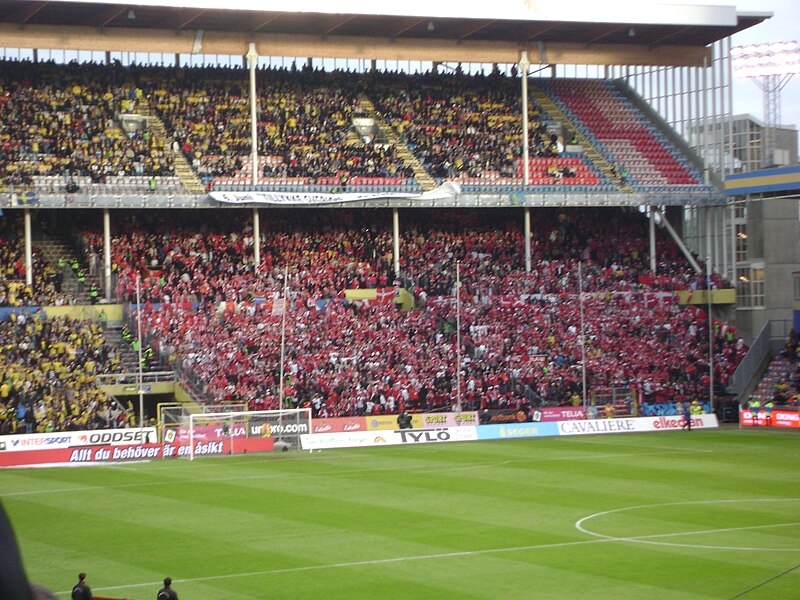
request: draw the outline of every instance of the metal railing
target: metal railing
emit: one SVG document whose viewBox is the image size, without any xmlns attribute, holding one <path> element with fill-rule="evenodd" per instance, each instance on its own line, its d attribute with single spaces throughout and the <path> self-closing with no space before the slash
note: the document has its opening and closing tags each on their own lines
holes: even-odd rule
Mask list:
<svg viewBox="0 0 800 600">
<path fill-rule="evenodd" d="M 97 376 L 97 381 L 99 385 L 116 385 L 123 384 L 128 385 L 138 383 L 139 372 L 130 372 L 126 373 L 101 374 Z M 142 372 L 142 383 L 175 382 L 177 378 L 175 371 L 160 371 L 156 372 Z"/>
<path fill-rule="evenodd" d="M 764 362 L 771 353 L 774 342 L 786 341 L 792 328 L 792 322 L 788 320 L 771 320 L 766 322 L 755 338 L 744 358 L 735 370 L 728 383 L 727 391 L 732 394 L 739 395 L 745 393 L 752 382 L 759 374 Z"/>
</svg>

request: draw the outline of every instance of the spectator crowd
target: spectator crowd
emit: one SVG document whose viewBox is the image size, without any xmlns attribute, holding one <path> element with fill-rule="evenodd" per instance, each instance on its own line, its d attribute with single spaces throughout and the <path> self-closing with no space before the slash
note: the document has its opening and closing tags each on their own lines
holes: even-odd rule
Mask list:
<svg viewBox="0 0 800 600">
<path fill-rule="evenodd" d="M 581 390 L 580 312 L 582 303 L 589 389 L 635 386 L 647 400 L 704 397 L 709 385 L 707 314 L 675 303 L 671 291 L 704 287 L 704 278 L 693 271 L 668 237 L 657 235 L 657 273 L 650 273 L 646 221 L 640 213 L 607 208 L 568 212 L 552 209 L 536 211 L 532 233 L 532 271 L 524 272 L 524 237 L 513 212 L 456 212 L 443 217 L 422 210 L 401 216 L 401 277 L 393 274 L 389 212 L 337 211 L 323 223 L 307 220 L 301 211 L 275 211 L 262 231 L 262 265 L 254 269 L 252 229 L 239 212 L 218 212 L 214 221 L 161 213 L 157 222 L 145 214 L 129 213 L 111 242 L 122 298 L 134 301 L 136 280 L 139 276 L 148 342 L 210 401 L 246 401 L 254 408 L 277 408 L 280 394 L 280 339 L 284 272 L 288 273 L 288 290 L 284 393 L 288 403 L 312 405 L 319 414 L 335 415 L 395 411 L 401 406 L 423 410 L 451 408 L 456 388 L 455 303 L 456 263 L 461 277 L 462 374 L 463 406 L 504 407 L 528 402 L 558 404 Z M 723 386 L 747 348 L 718 322 L 713 331 L 715 382 Z M 371 304 L 345 302 L 343 290 L 357 288 L 391 289 L 401 285 L 413 291 L 420 309 L 406 314 L 389 299 Z M 85 231 L 81 239 L 85 247 L 99 253 L 101 237 L 98 231 Z"/>
<path fill-rule="evenodd" d="M 97 374 L 119 371 L 120 366 L 119 356 L 105 339 L 99 324 L 62 317 L 44 318 L 39 314 L 32 314 L 11 312 L 11 318 L 0 322 L 0 434 L 45 432 L 111 428 L 127 426 L 131 414 L 97 387 Z"/>
<path fill-rule="evenodd" d="M 53 305 L 62 305 L 72 303 L 74 298 L 62 290 L 63 272 L 54 264 L 49 263 L 38 246 L 33 244 L 31 257 L 33 270 L 32 285 L 27 285 L 25 274 L 25 253 L 22 214 L 4 215 L 0 221 L 0 307 L 11 307 Z"/>
<path fill-rule="evenodd" d="M 0 183 L 8 185 L 31 184 L 34 176 L 58 175 L 62 177 L 66 188 L 73 177 L 88 177 L 95 183 L 103 182 L 110 176 L 148 175 L 152 176 L 171 175 L 175 172 L 172 157 L 165 147 L 165 143 L 147 129 L 125 132 L 114 118 L 120 112 L 130 111 L 141 99 L 141 91 L 130 79 L 132 73 L 117 65 L 103 66 L 89 63 L 61 65 L 50 62 L 3 61 L 0 70 Z"/>
<path fill-rule="evenodd" d="M 74 177 L 100 184 L 117 177 L 140 176 L 155 177 L 175 175 L 175 158 L 181 153 L 204 182 L 251 181 L 250 101 L 247 70 L 233 67 L 187 67 L 179 69 L 138 65 L 4 61 L 0 64 L 0 185 L 32 185 L 36 176 L 60 175 L 66 189 L 74 188 Z M 365 133 L 356 126 L 355 118 L 383 120 L 416 157 L 426 171 L 437 178 L 479 181 L 522 179 L 522 132 L 519 78 L 495 72 L 488 75 L 429 73 L 414 75 L 384 72 L 359 73 L 313 69 L 307 65 L 299 69 L 260 67 L 257 78 L 259 181 L 292 180 L 309 184 L 335 182 L 339 191 L 354 183 L 387 180 L 406 183 L 415 177 L 414 166 L 403 159 L 401 150 L 374 125 Z M 535 101 L 529 102 L 529 138 L 532 184 L 540 185 L 558 182 L 594 185 L 608 183 L 592 162 L 582 155 L 564 156 L 566 129 L 554 123 Z M 144 125 L 122 128 L 124 114 L 157 115 L 165 126 L 165 138 Z"/>
</svg>

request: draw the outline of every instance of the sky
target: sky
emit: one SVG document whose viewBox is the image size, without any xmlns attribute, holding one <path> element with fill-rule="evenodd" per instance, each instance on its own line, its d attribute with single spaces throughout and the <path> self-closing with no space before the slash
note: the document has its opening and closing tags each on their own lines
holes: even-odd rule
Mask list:
<svg viewBox="0 0 800 600">
<path fill-rule="evenodd" d="M 791 41 L 800 41 L 800 2 L 796 0 L 739 0 L 735 2 L 716 2 L 709 0 L 703 4 L 723 4 L 734 5 L 739 13 L 745 12 L 774 13 L 772 18 L 733 37 L 732 42 L 734 46 L 768 42 Z M 736 80 L 734 84 L 734 114 L 748 113 L 763 120 L 763 96 L 761 90 L 753 80 Z M 794 75 L 787 83 L 781 94 L 781 124 L 800 127 L 800 75 Z"/>
</svg>

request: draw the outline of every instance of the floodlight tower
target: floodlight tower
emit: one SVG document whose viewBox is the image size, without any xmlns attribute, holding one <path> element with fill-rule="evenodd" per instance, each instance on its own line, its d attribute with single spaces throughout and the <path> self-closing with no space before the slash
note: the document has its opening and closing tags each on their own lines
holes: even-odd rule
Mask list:
<svg viewBox="0 0 800 600">
<path fill-rule="evenodd" d="M 800 44 L 795 41 L 736 46 L 731 49 L 732 66 L 737 77 L 752 79 L 763 91 L 764 121 L 764 133 L 762 139 L 762 166 L 767 167 L 774 165 L 774 152 L 776 148 L 776 129 L 780 125 L 781 111 L 781 92 L 793 75 L 800 72 Z"/>
</svg>

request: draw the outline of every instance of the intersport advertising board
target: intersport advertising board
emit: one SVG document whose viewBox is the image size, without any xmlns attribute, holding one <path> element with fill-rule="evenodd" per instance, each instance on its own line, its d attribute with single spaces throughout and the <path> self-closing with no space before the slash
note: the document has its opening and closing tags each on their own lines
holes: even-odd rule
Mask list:
<svg viewBox="0 0 800 600">
<path fill-rule="evenodd" d="M 102 430 L 70 431 L 64 432 L 21 434 L 0 436 L 0 452 L 17 452 L 44 449 L 53 449 L 100 445 L 123 445 L 155 443 L 159 440 L 155 426 L 146 428 L 137 428 Z"/>
</svg>

